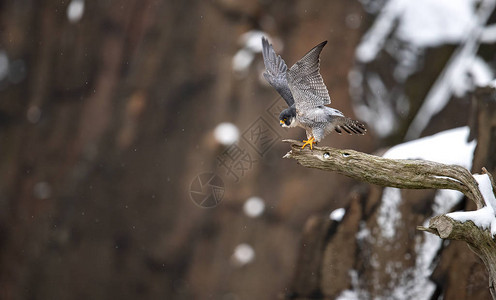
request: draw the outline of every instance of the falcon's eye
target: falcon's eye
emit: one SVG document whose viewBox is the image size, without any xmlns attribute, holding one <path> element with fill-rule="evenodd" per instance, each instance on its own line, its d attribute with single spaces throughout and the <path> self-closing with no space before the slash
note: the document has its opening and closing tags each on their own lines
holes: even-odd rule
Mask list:
<svg viewBox="0 0 496 300">
<path fill-rule="evenodd" d="M 284 118 L 283 121 L 286 121 L 287 119 L 288 118 Z"/>
</svg>

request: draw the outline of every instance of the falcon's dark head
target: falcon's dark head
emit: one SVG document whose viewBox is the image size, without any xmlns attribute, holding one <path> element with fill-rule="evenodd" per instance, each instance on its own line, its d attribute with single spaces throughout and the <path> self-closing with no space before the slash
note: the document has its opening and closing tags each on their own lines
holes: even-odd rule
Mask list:
<svg viewBox="0 0 496 300">
<path fill-rule="evenodd" d="M 283 127 L 295 127 L 296 125 L 296 108 L 293 106 L 282 111 L 279 116 L 280 124 Z"/>
</svg>

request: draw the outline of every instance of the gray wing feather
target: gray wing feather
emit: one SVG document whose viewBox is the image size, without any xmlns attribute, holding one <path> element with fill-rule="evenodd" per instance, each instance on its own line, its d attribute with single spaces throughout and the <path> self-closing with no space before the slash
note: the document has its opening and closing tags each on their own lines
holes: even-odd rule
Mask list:
<svg viewBox="0 0 496 300">
<path fill-rule="evenodd" d="M 266 70 L 263 74 L 265 78 L 276 90 L 290 107 L 294 104 L 294 99 L 290 89 L 288 85 L 287 76 L 287 66 L 285 62 L 281 57 L 282 56 L 276 54 L 272 46 L 265 37 L 262 37 L 262 43 L 263 49 L 262 53 Z"/>
<path fill-rule="evenodd" d="M 287 76 L 290 89 L 294 97 L 296 108 L 300 111 L 332 103 L 326 86 L 320 73 L 320 54 L 327 41 L 324 41 L 312 49 L 302 58 L 291 67 Z"/>
</svg>

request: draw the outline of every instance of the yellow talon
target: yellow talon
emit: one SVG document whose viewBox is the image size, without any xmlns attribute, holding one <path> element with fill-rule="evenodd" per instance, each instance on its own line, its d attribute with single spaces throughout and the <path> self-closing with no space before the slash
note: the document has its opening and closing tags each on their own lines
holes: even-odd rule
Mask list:
<svg viewBox="0 0 496 300">
<path fill-rule="evenodd" d="M 303 140 L 304 144 L 302 147 L 302 149 L 304 149 L 306 145 L 310 145 L 310 147 L 313 151 L 313 144 L 316 144 L 315 139 L 313 136 L 311 139 L 307 140 Z"/>
</svg>

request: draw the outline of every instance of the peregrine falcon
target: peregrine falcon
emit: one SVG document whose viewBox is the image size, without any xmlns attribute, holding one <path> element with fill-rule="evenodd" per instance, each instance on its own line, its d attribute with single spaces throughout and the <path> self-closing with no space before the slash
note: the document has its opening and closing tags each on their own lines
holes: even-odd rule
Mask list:
<svg viewBox="0 0 496 300">
<path fill-rule="evenodd" d="M 289 107 L 281 112 L 279 118 L 281 127 L 300 127 L 306 130 L 307 140 L 303 140 L 304 144 L 302 150 L 308 145 L 313 149 L 313 145 L 322 140 L 324 136 L 334 130 L 340 134 L 344 131 L 349 134 L 365 134 L 366 130 L 365 125 L 359 122 L 346 117 L 338 110 L 325 106 L 331 103 L 330 97 L 320 72 L 320 54 L 327 41 L 322 42 L 313 48 L 306 54 L 288 70 L 285 62 L 280 55 L 276 54 L 272 46 L 264 36 L 262 39 L 263 52 L 263 57 L 266 70 L 263 74 L 266 80 L 271 84 L 287 103 Z"/>
</svg>

